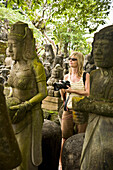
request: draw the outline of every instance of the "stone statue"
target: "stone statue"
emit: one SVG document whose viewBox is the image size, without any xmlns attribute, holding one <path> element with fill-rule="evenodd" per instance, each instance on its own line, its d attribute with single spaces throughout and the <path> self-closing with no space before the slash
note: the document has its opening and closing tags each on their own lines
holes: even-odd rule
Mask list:
<svg viewBox="0 0 113 170">
<path fill-rule="evenodd" d="M 89 54 L 85 56 L 84 65 L 84 70 L 89 73 L 93 70 L 97 69 L 96 68 L 94 61 L 94 58 L 92 56 L 92 52 L 90 53 Z"/>
<path fill-rule="evenodd" d="M 51 68 L 50 63 L 46 63 L 45 65 L 44 63 L 44 67 L 46 76 L 46 81 L 48 81 L 49 77 L 50 79 L 51 73 Z"/>
<path fill-rule="evenodd" d="M 56 55 L 54 59 L 53 66 L 54 67 L 58 64 L 60 64 L 61 67 L 63 67 L 63 59 L 64 55 L 62 54 L 60 55 Z"/>
<path fill-rule="evenodd" d="M 93 54 L 95 65 L 99 68 L 93 71 L 92 71 L 90 76 L 91 78 L 91 85 L 90 83 L 91 90 L 90 88 L 91 93 L 90 97 L 86 97 L 82 100 L 76 104 L 76 103 L 73 97 L 73 106 L 74 110 L 78 110 L 77 119 L 80 124 L 85 119 L 82 117 L 87 117 L 87 113 L 89 113 L 88 124 L 85 135 L 85 139 L 82 152 L 81 161 L 81 170 L 104 170 L 104 169 L 108 170 L 112 170 L 113 168 L 113 47 L 113 25 L 110 26 L 106 27 L 101 30 L 94 35 L 93 48 Z"/>
<path fill-rule="evenodd" d="M 7 109 L 5 97 L 3 93 L 3 86 L 0 81 L 0 169 L 3 170 L 10 170 L 18 166 L 21 162 L 21 155 L 17 141 L 15 137 L 14 132 L 12 127 L 11 122 Z"/>
<path fill-rule="evenodd" d="M 44 62 L 45 63 L 50 63 L 51 67 L 52 68 L 53 68 L 53 64 L 55 56 L 54 52 L 53 51 L 52 45 L 50 44 L 46 44 L 45 46 L 45 50 L 46 58 Z"/>
<path fill-rule="evenodd" d="M 48 80 L 47 82 L 48 88 L 47 86 L 48 91 L 48 95 L 54 97 L 59 97 L 60 95 L 59 91 L 54 91 L 54 85 L 52 85 L 60 80 L 63 80 L 63 71 L 62 67 L 58 64 L 52 69 L 52 72 L 51 76 Z"/>
<path fill-rule="evenodd" d="M 15 170 L 37 170 L 38 165 L 42 162 L 42 151 L 41 144 L 42 136 L 43 114 L 41 107 L 41 102 L 47 95 L 46 78 L 44 68 L 42 64 L 37 56 L 35 48 L 35 40 L 33 37 L 33 31 L 29 28 L 27 24 L 19 21 L 12 25 L 10 32 L 8 36 L 8 47 L 10 55 L 14 61 L 15 61 L 11 70 L 10 75 L 8 79 L 8 85 L 12 88 L 12 92 L 11 97 L 7 98 L 7 105 L 9 109 L 9 113 L 12 121 L 13 127 L 22 155 L 22 162 L 20 166 Z"/>
<path fill-rule="evenodd" d="M 54 61 L 55 55 L 51 44 L 46 44 L 45 47 L 45 51 L 44 55 L 46 56 L 43 56 L 44 62 L 43 62 L 45 70 L 46 76 L 47 81 L 49 78 L 50 78 L 52 70 L 54 66 Z"/>
</svg>

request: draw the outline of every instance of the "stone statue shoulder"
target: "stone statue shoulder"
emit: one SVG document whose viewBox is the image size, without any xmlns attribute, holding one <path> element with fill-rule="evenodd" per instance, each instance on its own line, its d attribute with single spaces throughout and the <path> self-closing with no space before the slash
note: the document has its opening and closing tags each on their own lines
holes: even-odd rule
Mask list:
<svg viewBox="0 0 113 170">
<path fill-rule="evenodd" d="M 36 58 L 35 58 L 32 63 L 33 68 L 35 76 L 36 76 L 36 81 L 38 82 L 42 81 L 46 81 L 46 77 L 45 70 L 43 64 L 39 61 L 41 60 L 39 60 Z"/>
<path fill-rule="evenodd" d="M 90 86 L 92 83 L 93 79 L 95 79 L 97 75 L 99 76 L 101 74 L 100 69 L 95 69 L 97 70 L 92 70 L 90 74 Z"/>
</svg>

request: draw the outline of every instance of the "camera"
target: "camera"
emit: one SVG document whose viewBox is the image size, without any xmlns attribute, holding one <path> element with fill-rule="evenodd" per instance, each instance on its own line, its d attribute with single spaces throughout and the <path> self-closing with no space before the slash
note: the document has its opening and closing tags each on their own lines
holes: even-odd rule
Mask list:
<svg viewBox="0 0 113 170">
<path fill-rule="evenodd" d="M 67 85 L 68 86 L 70 86 L 70 82 L 68 81 L 61 80 L 60 84 L 59 82 L 57 82 L 53 84 L 55 92 L 56 91 L 57 91 L 61 89 L 68 89 Z"/>
</svg>

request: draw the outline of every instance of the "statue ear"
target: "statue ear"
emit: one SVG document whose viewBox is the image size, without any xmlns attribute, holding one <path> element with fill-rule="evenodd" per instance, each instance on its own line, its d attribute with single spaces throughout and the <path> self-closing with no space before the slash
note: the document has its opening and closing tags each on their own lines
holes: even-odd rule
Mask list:
<svg viewBox="0 0 113 170">
<path fill-rule="evenodd" d="M 26 35 L 24 39 L 23 53 L 23 57 L 25 60 L 29 59 L 33 59 L 35 55 L 35 39 L 33 37 L 33 33 L 31 29 L 27 28 L 26 29 L 25 33 L 26 31 Z"/>
</svg>

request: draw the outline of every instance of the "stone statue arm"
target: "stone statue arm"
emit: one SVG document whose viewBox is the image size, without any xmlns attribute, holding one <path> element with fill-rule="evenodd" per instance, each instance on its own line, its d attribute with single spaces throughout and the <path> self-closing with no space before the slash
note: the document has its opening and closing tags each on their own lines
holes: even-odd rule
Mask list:
<svg viewBox="0 0 113 170">
<path fill-rule="evenodd" d="M 112 117 L 113 117 L 113 100 L 108 100 L 102 99 L 98 100 L 94 98 L 93 99 L 90 95 L 90 97 L 86 97 L 78 102 L 77 103 L 74 99 L 74 96 L 72 100 L 73 109 L 79 112 L 79 111 L 83 113 L 92 113 L 103 116 Z"/>
<path fill-rule="evenodd" d="M 39 93 L 29 100 L 30 104 L 34 106 L 35 104 L 39 103 L 47 96 L 47 92 L 46 81 L 40 81 L 42 82 L 38 82 L 37 84 L 39 92 Z"/>
</svg>

